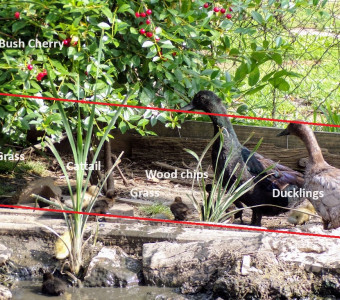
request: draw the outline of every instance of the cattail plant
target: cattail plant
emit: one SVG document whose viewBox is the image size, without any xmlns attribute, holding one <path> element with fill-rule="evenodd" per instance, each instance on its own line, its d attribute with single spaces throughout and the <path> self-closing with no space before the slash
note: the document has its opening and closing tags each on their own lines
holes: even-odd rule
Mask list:
<svg viewBox="0 0 340 300">
<path fill-rule="evenodd" d="M 72 200 L 72 209 L 65 207 L 61 202 L 56 203 L 38 196 L 36 197 L 40 200 L 59 207 L 74 213 L 64 213 L 64 217 L 70 234 L 71 240 L 70 258 L 69 263 L 71 272 L 77 275 L 83 263 L 82 256 L 84 245 L 83 239 L 85 227 L 89 215 L 82 214 L 83 210 L 82 211 L 84 196 L 93 170 L 88 171 L 85 178 L 85 170 L 79 169 L 76 170 L 76 192 L 74 197 L 69 176 L 64 163 L 50 138 L 46 138 L 48 148 L 49 147 L 59 163 L 66 180 Z M 91 145 L 91 139 L 93 131 L 93 127 L 95 114 L 95 104 L 90 104 L 90 116 L 86 126 L 82 123 L 79 104 L 78 109 L 76 131 L 76 139 L 71 129 L 71 125 L 68 119 L 61 101 L 56 101 L 57 107 L 61 115 L 63 124 L 71 147 L 74 163 L 79 165 L 86 164 Z M 111 120 L 104 132 L 94 153 L 93 159 L 90 163 L 95 164 L 105 140 L 107 139 L 110 131 L 114 126 L 123 109 L 121 105 L 113 115 Z M 90 212 L 97 199 L 98 195 L 110 174 L 119 162 L 122 152 L 115 163 L 106 175 L 105 180 L 100 184 L 98 193 L 92 199 L 86 209 L 86 212 Z M 104 29 L 102 33 L 98 52 L 96 82 L 98 78 L 100 68 L 100 64 L 103 48 L 103 39 Z M 58 95 L 50 75 L 50 66 L 45 63 L 52 91 L 54 97 L 58 99 Z M 126 104 L 129 99 L 137 88 L 137 85 L 131 89 L 131 92 L 126 94 L 122 104 Z M 80 94 L 80 83 L 78 74 L 77 86 L 77 99 L 81 101 Z M 91 101 L 97 102 L 97 85 L 95 85 L 94 91 L 94 95 Z M 86 184 L 83 186 L 84 178 Z"/>
</svg>

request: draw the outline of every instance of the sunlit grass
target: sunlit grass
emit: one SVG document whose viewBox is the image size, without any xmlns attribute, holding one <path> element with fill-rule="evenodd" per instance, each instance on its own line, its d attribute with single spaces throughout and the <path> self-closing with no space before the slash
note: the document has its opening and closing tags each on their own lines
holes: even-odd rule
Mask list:
<svg viewBox="0 0 340 300">
<path fill-rule="evenodd" d="M 161 203 L 156 203 L 151 205 L 145 206 L 141 206 L 137 209 L 139 210 L 145 215 L 148 217 L 153 217 L 158 214 L 162 214 L 166 215 L 170 219 L 174 218 L 171 212 L 169 207 Z"/>
</svg>

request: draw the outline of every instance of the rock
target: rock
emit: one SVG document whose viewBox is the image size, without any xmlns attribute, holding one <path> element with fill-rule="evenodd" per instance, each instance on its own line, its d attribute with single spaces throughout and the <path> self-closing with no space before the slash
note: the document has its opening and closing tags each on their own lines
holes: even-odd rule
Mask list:
<svg viewBox="0 0 340 300">
<path fill-rule="evenodd" d="M 108 214 L 116 215 L 121 216 L 134 216 L 134 211 L 133 207 L 127 204 L 117 203 L 115 203 L 109 210 Z M 109 219 L 111 218 L 106 218 Z"/>
<path fill-rule="evenodd" d="M 317 272 L 332 270 L 340 273 L 340 252 L 338 249 L 339 239 L 321 237 L 281 235 L 277 234 L 265 234 L 263 240 L 263 248 L 274 252 L 278 259 L 282 261 L 293 263 L 300 265 L 306 269 L 306 271 Z M 323 234 L 328 234 L 324 232 Z"/>
<path fill-rule="evenodd" d="M 41 178 L 31 182 L 23 190 L 19 196 L 18 204 L 23 205 L 21 204 L 34 203 L 36 198 L 30 195 L 35 194 L 50 200 L 51 198 L 56 199 L 61 199 L 62 191 L 58 186 L 54 185 L 54 180 L 50 177 L 44 177 L 46 178 Z M 38 200 L 39 207 L 45 207 L 50 205 L 43 202 Z"/>
<path fill-rule="evenodd" d="M 245 255 L 243 258 L 242 266 L 241 270 L 241 274 L 245 276 L 249 274 L 250 265 L 251 259 L 250 255 Z"/>
<path fill-rule="evenodd" d="M 152 218 L 156 219 L 160 219 L 169 220 L 169 217 L 166 215 L 162 213 L 157 213 L 159 214 L 155 214 Z"/>
<path fill-rule="evenodd" d="M 117 247 L 111 248 L 103 247 L 97 256 L 92 259 L 89 266 L 84 279 L 84 285 L 91 287 L 124 287 L 138 285 L 141 280 L 141 271 L 142 267 L 139 261 L 128 256 L 121 248 Z"/>
<path fill-rule="evenodd" d="M 0 245 L 0 266 L 6 263 L 7 260 L 11 257 L 12 251 L 12 250 L 7 248 L 5 245 L 1 244 Z"/>
<path fill-rule="evenodd" d="M 338 254 L 338 240 L 315 237 L 305 237 L 277 234 L 264 234 L 260 237 L 244 238 L 241 232 L 238 239 L 231 238 L 221 241 L 178 243 L 163 242 L 143 245 L 143 271 L 146 283 L 170 287 L 178 287 L 184 295 L 213 290 L 214 294 L 214 299 L 218 298 L 239 300 L 244 299 L 299 299 L 321 294 L 326 295 L 340 295 L 340 275 L 336 273 L 339 259 Z M 329 274 L 328 266 L 333 266 L 332 277 L 324 277 Z M 306 269 L 306 265 L 311 265 L 311 269 Z"/>
<path fill-rule="evenodd" d="M 0 300 L 3 300 L 12 299 L 12 294 L 8 288 L 4 286 L 0 285 Z"/>
<path fill-rule="evenodd" d="M 227 242 L 223 241 L 209 241 L 205 242 L 179 243 L 162 242 L 143 245 L 143 273 L 147 283 L 155 284 L 159 286 L 180 287 L 183 293 L 196 293 L 201 291 L 205 286 L 214 281 L 216 274 L 222 269 L 232 269 L 236 267 L 235 253 L 241 253 L 240 249 L 246 249 L 251 252 L 257 251 L 258 247 L 257 239 L 229 239 Z"/>
</svg>

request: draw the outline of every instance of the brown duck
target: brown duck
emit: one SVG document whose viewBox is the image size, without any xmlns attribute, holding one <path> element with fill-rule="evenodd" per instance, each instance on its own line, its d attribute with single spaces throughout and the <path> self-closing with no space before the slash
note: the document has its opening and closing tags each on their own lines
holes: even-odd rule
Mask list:
<svg viewBox="0 0 340 300">
<path fill-rule="evenodd" d="M 322 153 L 312 129 L 306 125 L 300 124 L 290 123 L 286 129 L 279 134 L 279 136 L 288 135 L 294 135 L 300 138 L 304 143 L 309 154 L 309 160 L 307 164 L 304 177 L 305 181 L 303 187 L 307 194 L 307 191 L 313 192 L 317 191 L 319 192 L 319 196 L 317 200 L 311 196 L 306 198 L 313 204 L 316 211 L 322 218 L 324 226 L 324 229 L 332 229 L 340 227 L 340 170 L 328 164 L 324 159 Z"/>
</svg>

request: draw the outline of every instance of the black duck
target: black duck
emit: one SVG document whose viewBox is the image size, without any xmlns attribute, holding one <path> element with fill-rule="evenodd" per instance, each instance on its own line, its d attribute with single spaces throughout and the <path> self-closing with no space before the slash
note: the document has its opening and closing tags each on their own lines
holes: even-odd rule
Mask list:
<svg viewBox="0 0 340 300">
<path fill-rule="evenodd" d="M 61 295 L 65 292 L 66 286 L 66 285 L 61 279 L 54 277 L 52 273 L 44 273 L 43 275 L 43 279 L 42 292 L 43 294 L 51 296 L 57 296 Z"/>
<path fill-rule="evenodd" d="M 290 135 L 294 135 L 300 138 L 304 143 L 309 154 L 309 160 L 306 166 L 304 177 L 305 181 L 303 187 L 305 191 L 306 197 L 313 205 L 317 213 L 322 217 L 324 229 L 332 229 L 340 227 L 340 170 L 328 164 L 324 159 L 322 153 L 312 129 L 306 125 L 300 124 L 290 123 L 286 129 L 279 134 L 279 136 Z M 316 192 L 319 197 L 314 197 Z"/>
<path fill-rule="evenodd" d="M 219 159 L 218 154 L 221 140 L 217 139 L 212 146 L 212 165 L 215 168 L 218 157 L 217 169 L 216 171 L 218 177 L 223 170 L 227 156 L 232 155 L 224 173 L 223 184 L 226 185 L 231 174 L 237 163 L 241 166 L 229 182 L 232 184 L 240 174 L 246 163 L 246 167 L 241 178 L 241 184 L 252 177 L 261 174 L 268 166 L 275 165 L 270 171 L 271 175 L 260 181 L 256 184 L 254 188 L 235 201 L 236 207 L 241 207 L 240 201 L 248 206 L 264 204 L 270 204 L 288 207 L 290 204 L 287 197 L 273 197 L 273 190 L 277 189 L 281 190 L 303 185 L 303 178 L 302 174 L 268 159 L 257 153 L 251 156 L 251 151 L 245 147 L 240 143 L 228 117 L 212 115 L 210 115 L 214 128 L 215 135 L 219 130 L 219 128 L 224 128 L 224 141 Z M 227 111 L 220 98 L 211 91 L 200 91 L 194 97 L 191 103 L 180 109 L 185 110 L 202 110 L 208 113 L 221 114 L 227 114 Z M 262 215 L 271 216 L 279 214 L 286 210 L 270 206 L 264 206 L 262 207 L 252 208 L 253 214 L 251 222 L 252 225 L 261 226 Z M 257 181 L 262 177 L 266 174 L 257 177 Z"/>
</svg>

